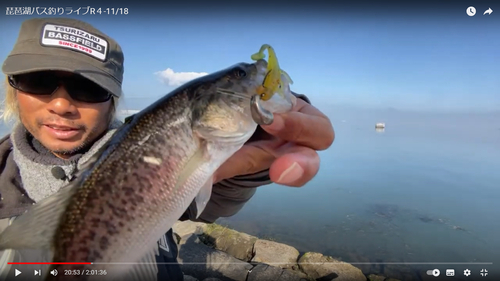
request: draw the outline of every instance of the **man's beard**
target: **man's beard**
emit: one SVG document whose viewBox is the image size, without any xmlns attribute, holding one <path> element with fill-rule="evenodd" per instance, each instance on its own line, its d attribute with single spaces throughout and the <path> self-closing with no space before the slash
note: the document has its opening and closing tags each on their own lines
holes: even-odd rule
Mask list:
<svg viewBox="0 0 500 281">
<path fill-rule="evenodd" d="M 51 152 L 56 154 L 69 156 L 74 155 L 79 153 L 83 153 L 87 151 L 91 146 L 91 142 L 86 140 L 80 145 L 72 149 L 68 150 L 51 150 Z"/>
<path fill-rule="evenodd" d="M 95 128 L 91 128 L 87 138 L 79 145 L 71 149 L 50 149 L 47 144 L 47 146 L 44 145 L 48 150 L 55 154 L 63 155 L 68 156 L 74 155 L 85 151 L 89 149 L 92 144 L 92 140 L 96 139 L 95 136 L 96 136 L 97 126 L 93 127 Z M 35 131 L 39 131 L 41 126 L 45 123 L 49 123 L 47 122 L 53 120 L 47 120 L 37 119 L 37 125 L 38 125 Z M 79 129 L 84 131 L 84 132 L 88 130 L 88 127 L 84 126 L 85 125 L 70 124 L 70 126 L 75 127 Z"/>
</svg>

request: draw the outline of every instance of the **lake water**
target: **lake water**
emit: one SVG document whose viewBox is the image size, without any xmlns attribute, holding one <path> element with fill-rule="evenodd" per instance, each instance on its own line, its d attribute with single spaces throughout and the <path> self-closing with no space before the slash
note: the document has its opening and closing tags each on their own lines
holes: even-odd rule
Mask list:
<svg viewBox="0 0 500 281">
<path fill-rule="evenodd" d="M 305 186 L 299 189 L 275 185 L 260 188 L 255 196 L 236 216 L 218 221 L 241 231 L 292 245 L 302 252 L 316 251 L 353 263 L 367 273 L 379 273 L 406 280 L 437 279 L 425 277 L 425 271 L 436 268 L 444 275 L 445 269 L 455 269 L 457 275 L 453 280 L 479 280 L 481 268 L 488 269 L 490 279 L 499 267 L 500 233 L 500 171 L 500 115 L 458 114 L 415 114 L 392 111 L 334 110 L 326 107 L 322 109 L 332 118 L 336 132 L 336 140 L 330 149 L 321 153 L 321 168 L 317 176 Z M 374 127 L 375 122 L 385 122 L 387 126 L 383 132 L 377 132 Z M 463 272 L 469 268 L 473 274 L 465 279 Z M 483 262 L 495 264 L 463 264 Z"/>
<path fill-rule="evenodd" d="M 251 201 L 236 216 L 219 219 L 219 223 L 253 235 L 292 245 L 302 252 L 311 251 L 320 252 L 353 263 L 367 273 L 379 273 L 406 280 L 428 279 L 424 271 L 436 268 L 443 272 L 449 268 L 455 269 L 457 276 L 452 280 L 480 280 L 479 271 L 484 268 L 490 272 L 488 280 L 493 280 L 499 266 L 500 234 L 500 115 L 460 114 L 414 114 L 390 110 L 378 111 L 338 109 L 324 105 L 322 109 L 332 118 L 336 132 L 336 140 L 330 149 L 320 153 L 322 159 L 320 173 L 302 189 L 273 185 L 261 187 Z M 383 132 L 375 131 L 375 122 L 385 122 L 387 126 Z M 467 278 L 463 276 L 463 269 L 471 269 L 472 275 Z M 0 128 L 2 136 L 6 130 L 5 126 Z M 431 276 L 430 280 L 440 280 Z"/>
</svg>

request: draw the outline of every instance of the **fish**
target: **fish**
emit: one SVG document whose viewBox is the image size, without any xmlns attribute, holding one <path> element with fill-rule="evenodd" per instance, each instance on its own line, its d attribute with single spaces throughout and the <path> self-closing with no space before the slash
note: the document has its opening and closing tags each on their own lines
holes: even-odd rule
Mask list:
<svg viewBox="0 0 500 281">
<path fill-rule="evenodd" d="M 268 44 L 263 44 L 258 52 L 251 55 L 251 59 L 257 61 L 265 58 L 264 51 L 268 50 L 268 62 L 266 71 L 266 75 L 261 85 L 258 89 L 259 95 L 254 97 L 252 101 L 252 108 L 260 114 L 254 116 L 255 120 L 259 120 L 259 125 L 268 125 L 272 123 L 273 119 L 273 113 L 281 113 L 289 111 L 296 105 L 296 97 L 290 92 L 290 84 L 293 84 L 293 81 L 287 72 L 280 67 L 274 48 Z M 266 103 L 261 103 L 261 101 L 269 101 Z"/>
<path fill-rule="evenodd" d="M 259 123 L 252 117 L 256 114 L 251 102 L 265 78 L 267 71 L 267 62 L 262 59 L 252 63 L 239 63 L 224 69 L 187 82 L 136 114 L 126 119 L 124 123 L 78 173 L 75 180 L 57 192 L 34 205 L 25 213 L 18 217 L 0 235 L 0 250 L 13 249 L 42 249 L 49 252 L 52 262 L 89 262 L 93 264 L 53 264 L 45 273 L 45 280 L 71 279 L 86 280 L 128 280 L 135 276 L 137 280 L 156 280 L 157 269 L 155 256 L 157 249 L 157 241 L 170 229 L 194 200 L 199 215 L 205 208 L 211 195 L 214 172 L 252 136 Z M 82 273 L 90 269 L 97 275 L 89 276 Z M 67 276 L 64 272 L 79 272 L 78 276 Z M 53 269 L 60 273 L 55 276 L 49 274 Z"/>
</svg>

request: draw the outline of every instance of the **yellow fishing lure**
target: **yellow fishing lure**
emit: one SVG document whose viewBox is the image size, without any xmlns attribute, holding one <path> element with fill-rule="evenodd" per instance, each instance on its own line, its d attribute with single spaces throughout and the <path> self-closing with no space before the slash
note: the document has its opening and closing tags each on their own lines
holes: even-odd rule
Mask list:
<svg viewBox="0 0 500 281">
<path fill-rule="evenodd" d="M 267 44 L 263 44 L 258 52 L 252 55 L 251 58 L 256 61 L 265 58 L 264 52 L 267 48 L 268 52 L 268 56 L 267 73 L 262 84 L 258 90 L 258 92 L 260 95 L 261 99 L 265 101 L 268 100 L 276 93 L 280 94 L 283 97 L 285 97 L 284 88 L 284 83 L 292 84 L 293 82 L 289 75 L 285 71 L 280 69 L 276 55 L 274 50 L 271 46 Z M 283 81 L 283 78 L 287 79 L 287 81 Z"/>
</svg>

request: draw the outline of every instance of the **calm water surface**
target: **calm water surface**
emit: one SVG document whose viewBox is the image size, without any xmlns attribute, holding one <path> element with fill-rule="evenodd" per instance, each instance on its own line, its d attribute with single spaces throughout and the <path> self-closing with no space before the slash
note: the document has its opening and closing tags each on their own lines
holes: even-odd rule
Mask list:
<svg viewBox="0 0 500 281">
<path fill-rule="evenodd" d="M 463 270 L 469 268 L 476 278 L 482 268 L 488 269 L 492 277 L 494 265 L 456 264 L 470 262 L 495 262 L 499 269 L 500 229 L 500 120 L 500 116 L 464 115 L 408 114 L 397 112 L 355 112 L 349 111 L 329 112 L 336 130 L 336 140 L 330 149 L 321 153 L 321 168 L 315 179 L 300 189 L 274 185 L 260 188 L 254 198 L 234 217 L 221 219 L 220 223 L 260 237 L 266 237 L 295 246 L 301 252 L 316 251 L 354 263 L 366 273 L 375 272 L 389 275 L 406 280 L 422 278 L 422 271 L 437 268 L 444 272 L 448 267 L 460 272 L 453 280 L 463 280 Z M 386 122 L 387 127 L 382 133 L 374 129 L 375 122 Z M 454 263 L 449 265 L 424 263 Z"/>
</svg>

